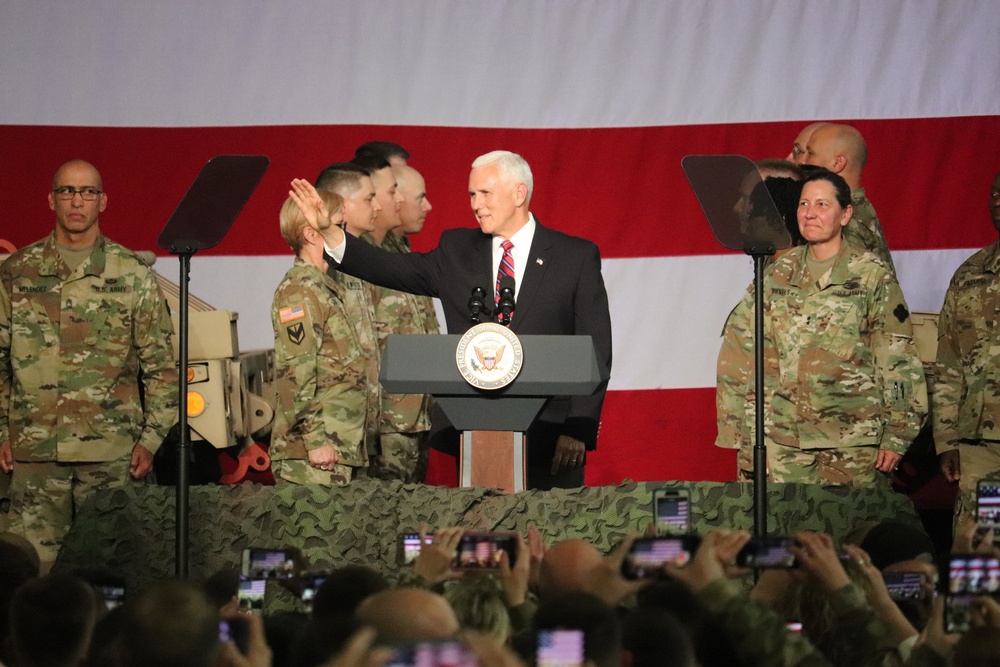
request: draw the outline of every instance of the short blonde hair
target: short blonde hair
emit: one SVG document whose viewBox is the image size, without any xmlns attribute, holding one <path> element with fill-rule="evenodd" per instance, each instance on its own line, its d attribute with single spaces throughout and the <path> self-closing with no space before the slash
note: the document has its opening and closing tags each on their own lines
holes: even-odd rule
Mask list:
<svg viewBox="0 0 1000 667">
<path fill-rule="evenodd" d="M 308 222 L 298 206 L 290 196 L 284 201 L 279 214 L 279 226 L 281 235 L 292 250 L 298 254 L 303 245 L 303 237 L 302 233 Z M 342 199 L 339 195 L 322 189 L 319 194 L 331 215 L 342 208 Z"/>
</svg>

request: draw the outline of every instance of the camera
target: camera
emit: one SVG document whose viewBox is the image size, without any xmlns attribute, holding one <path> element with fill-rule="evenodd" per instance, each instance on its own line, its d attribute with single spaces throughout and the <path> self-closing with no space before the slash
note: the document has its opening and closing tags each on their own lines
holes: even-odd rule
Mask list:
<svg viewBox="0 0 1000 667">
<path fill-rule="evenodd" d="M 764 537 L 753 537 L 740 551 L 736 557 L 736 564 L 741 567 L 764 569 L 767 568 L 778 569 L 796 568 L 796 559 L 789 549 L 794 543 L 791 537 L 783 536 L 766 536 Z"/>
<path fill-rule="evenodd" d="M 478 664 L 478 660 L 465 643 L 458 640 L 445 640 L 403 644 L 392 646 L 393 655 L 384 667 L 453 667 L 457 666 L 474 667 Z"/>
<path fill-rule="evenodd" d="M 994 542 L 1000 541 L 1000 480 L 980 480 L 977 484 L 977 499 L 976 520 L 979 533 L 984 533 L 990 529 L 994 530 Z"/>
<path fill-rule="evenodd" d="M 234 616 L 225 618 L 219 620 L 219 642 L 232 643 L 237 647 L 241 654 L 246 655 L 249 650 L 249 623 L 248 619 L 238 616 Z"/>
<path fill-rule="evenodd" d="M 689 517 L 690 509 L 688 492 L 684 490 L 655 489 L 653 493 L 653 516 L 656 535 L 682 535 L 687 533 L 689 529 Z"/>
<path fill-rule="evenodd" d="M 96 584 L 94 587 L 98 595 L 102 600 L 108 610 L 112 610 L 124 604 L 126 595 L 126 589 L 124 584 L 105 584 Z"/>
<path fill-rule="evenodd" d="M 536 667 L 581 667 L 584 663 L 584 632 L 579 629 L 566 629 L 561 628 L 540 630 L 537 632 Z"/>
<path fill-rule="evenodd" d="M 625 578 L 632 579 L 646 578 L 656 576 L 664 564 L 671 563 L 682 566 L 689 562 L 700 543 L 700 538 L 696 535 L 683 535 L 636 538 L 622 563 L 622 574 Z"/>
<path fill-rule="evenodd" d="M 452 565 L 453 569 L 481 569 L 492 570 L 499 569 L 502 553 L 507 552 L 509 564 L 515 563 L 518 541 L 517 534 L 512 532 L 494 532 L 470 531 L 464 533 L 460 539 Z M 412 564 L 419 555 L 422 546 L 419 533 L 409 532 L 400 535 L 399 543 L 400 561 L 404 564 Z M 430 545 L 435 534 L 429 533 L 425 535 L 424 545 Z"/>
<path fill-rule="evenodd" d="M 237 595 L 240 611 L 242 611 L 258 614 L 262 612 L 265 594 L 267 579 L 253 579 L 241 578 Z"/>
<path fill-rule="evenodd" d="M 882 574 L 890 598 L 894 600 L 920 600 L 926 596 L 925 587 L 927 579 L 924 574 L 916 572 L 893 572 Z"/>
<path fill-rule="evenodd" d="M 507 553 L 508 563 L 512 565 L 516 561 L 518 540 L 516 533 L 504 532 L 466 532 L 461 536 L 453 565 L 454 569 L 499 569 L 502 553 Z"/>
<path fill-rule="evenodd" d="M 318 590 L 325 580 L 327 576 L 326 574 L 318 574 L 314 575 L 300 577 L 301 589 L 300 598 L 303 604 L 304 610 L 308 613 L 312 613 L 313 602 Z"/>
<path fill-rule="evenodd" d="M 947 632 L 964 632 L 968 630 L 970 621 L 969 608 L 975 598 L 986 595 L 1000 600 L 1000 558 L 975 554 L 953 554 L 949 557 L 947 590 L 945 598 L 945 624 Z"/>
<path fill-rule="evenodd" d="M 404 565 L 412 564 L 415 561 L 421 550 L 420 534 L 417 532 L 407 532 L 401 534 L 399 538 L 399 562 Z M 425 535 L 424 544 L 428 545 L 432 543 L 434 533 L 429 533 Z"/>
<path fill-rule="evenodd" d="M 248 579 L 292 579 L 297 576 L 296 555 L 293 551 L 278 549 L 247 548 L 243 550 L 241 575 Z"/>
</svg>

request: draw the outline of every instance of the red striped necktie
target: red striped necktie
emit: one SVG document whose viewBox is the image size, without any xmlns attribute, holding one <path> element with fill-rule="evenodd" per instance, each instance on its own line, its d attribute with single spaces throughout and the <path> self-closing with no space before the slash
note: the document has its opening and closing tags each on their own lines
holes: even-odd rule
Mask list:
<svg viewBox="0 0 1000 667">
<path fill-rule="evenodd" d="M 500 283 L 502 278 L 506 276 L 513 278 L 515 276 L 513 259 L 511 251 L 514 246 L 510 240 L 504 240 L 500 246 L 503 250 L 503 255 L 499 267 L 496 279 L 495 292 L 495 303 L 499 301 L 500 295 Z"/>
<path fill-rule="evenodd" d="M 513 259 L 511 251 L 513 247 L 511 240 L 505 240 L 500 244 L 503 252 L 497 275 L 495 289 L 495 304 L 499 304 L 501 279 L 505 277 L 509 277 L 513 280 L 515 275 Z M 496 316 L 499 321 L 502 317 L 499 311 L 499 309 Z M 513 312 L 511 312 L 511 319 L 513 316 Z"/>
</svg>

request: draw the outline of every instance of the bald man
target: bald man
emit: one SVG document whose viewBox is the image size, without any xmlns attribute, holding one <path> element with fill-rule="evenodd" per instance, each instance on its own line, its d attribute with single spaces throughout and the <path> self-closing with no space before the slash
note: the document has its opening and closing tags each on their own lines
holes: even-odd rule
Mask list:
<svg viewBox="0 0 1000 667">
<path fill-rule="evenodd" d="M 540 597 L 581 589 L 581 584 L 588 573 L 601 564 L 603 557 L 594 545 L 584 539 L 567 539 L 553 545 L 546 551 L 541 563 L 538 585 Z"/>
<path fill-rule="evenodd" d="M 814 131 L 819 128 L 828 124 L 825 122 L 814 122 L 804 127 L 799 133 L 794 141 L 791 152 L 786 156 L 785 160 L 801 165 L 806 153 L 808 142 Z"/>
<path fill-rule="evenodd" d="M 868 157 L 866 142 L 858 130 L 848 125 L 826 123 L 813 130 L 808 140 L 805 154 L 799 163 L 825 168 L 842 176 L 851 188 L 853 215 L 843 231 L 843 237 L 856 246 L 868 250 L 880 258 L 891 273 L 895 276 L 894 264 L 881 226 L 874 209 L 861 186 L 862 173 Z"/>
<path fill-rule="evenodd" d="M 44 572 L 54 561 L 79 505 L 96 490 L 143 478 L 152 470 L 153 455 L 177 418 L 177 377 L 171 341 L 172 324 L 152 271 L 137 254 L 103 237 L 98 218 L 109 202 L 97 169 L 81 159 L 60 166 L 46 199 L 56 218 L 54 231 L 47 237 L 14 253 L 0 267 L 0 469 L 13 473 L 7 530 L 30 540 L 38 550 Z"/>
<path fill-rule="evenodd" d="M 444 597 L 426 590 L 414 588 L 398 588 L 374 594 L 367 598 L 358 606 L 355 616 L 361 623 L 372 626 L 377 631 L 377 640 L 382 643 L 396 643 L 448 639 L 455 636 L 461 630 L 454 612 Z"/>
</svg>

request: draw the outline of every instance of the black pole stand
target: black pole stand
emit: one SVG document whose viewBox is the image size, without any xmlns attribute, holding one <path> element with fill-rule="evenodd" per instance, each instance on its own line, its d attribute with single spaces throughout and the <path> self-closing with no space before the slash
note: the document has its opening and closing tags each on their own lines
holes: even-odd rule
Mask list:
<svg viewBox="0 0 1000 667">
<path fill-rule="evenodd" d="M 766 447 L 764 443 L 764 412 L 762 408 L 764 393 L 764 344 L 763 289 L 763 272 L 766 257 L 773 255 L 776 250 L 772 247 L 762 249 L 752 248 L 746 251 L 754 258 L 754 388 L 755 440 L 753 450 L 754 527 L 754 535 L 760 537 L 767 536 L 767 464 Z"/>
<path fill-rule="evenodd" d="M 178 472 L 175 496 L 176 515 L 175 540 L 175 575 L 185 578 L 188 574 L 189 498 L 189 463 L 191 459 L 191 451 L 187 401 L 188 385 L 189 315 L 188 311 L 189 291 L 190 261 L 194 251 L 189 245 L 182 249 L 171 248 L 170 253 L 179 255 L 179 329 L 177 333 L 179 338 L 179 421 Z"/>
<path fill-rule="evenodd" d="M 178 469 L 175 514 L 175 575 L 186 579 L 188 574 L 189 528 L 189 498 L 191 449 L 187 405 L 189 326 L 189 294 L 190 260 L 197 250 L 211 248 L 223 238 L 256 187 L 270 163 L 265 156 L 222 155 L 211 159 L 206 163 L 158 237 L 158 245 L 179 257 L 179 361 L 179 426 Z"/>
<path fill-rule="evenodd" d="M 753 453 L 754 536 L 767 536 L 767 459 L 764 435 L 764 342 L 763 277 L 766 258 L 791 245 L 791 240 L 781 216 L 766 190 L 757 168 L 748 158 L 738 155 L 689 155 L 682 159 L 682 167 L 716 238 L 725 248 L 741 250 L 752 257 L 754 262 L 754 396 L 755 437 Z M 763 196 L 751 198 L 758 188 L 764 189 Z"/>
</svg>

